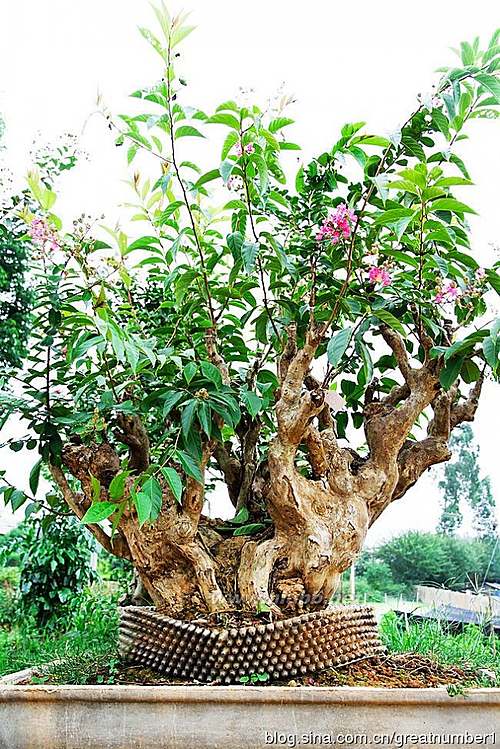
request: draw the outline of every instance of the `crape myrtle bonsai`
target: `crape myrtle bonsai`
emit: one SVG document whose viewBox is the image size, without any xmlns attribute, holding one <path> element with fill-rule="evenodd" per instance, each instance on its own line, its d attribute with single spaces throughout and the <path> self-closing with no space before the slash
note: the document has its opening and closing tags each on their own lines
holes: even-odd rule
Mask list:
<svg viewBox="0 0 500 749">
<path fill-rule="evenodd" d="M 131 560 L 154 604 L 176 616 L 236 609 L 282 615 L 328 605 L 343 572 L 357 559 L 370 525 L 431 466 L 450 459 L 449 441 L 453 428 L 475 417 L 484 377 L 499 374 L 500 326 L 487 311 L 486 297 L 500 291 L 497 270 L 481 268 L 469 240 L 467 217 L 475 212 L 461 197 L 472 178 L 457 151 L 472 118 L 496 119 L 500 100 L 500 32 L 483 48 L 478 39 L 461 45 L 459 67 L 445 69 L 431 96 L 420 98 L 400 129 L 387 138 L 372 133 L 360 122 L 345 125 L 333 147 L 296 169 L 298 148 L 288 137 L 294 127 L 282 98 L 265 110 L 226 101 L 209 114 L 187 104 L 185 82 L 177 72 L 180 43 L 192 29 L 182 17 L 171 18 L 163 6 L 157 9 L 158 35 L 140 30 L 161 58 L 160 81 L 135 93 L 135 114 L 115 118 L 102 111 L 128 158 L 155 170 L 153 177 L 132 176 L 132 230 L 100 230 L 84 216 L 67 232 L 56 213 L 54 187 L 31 172 L 28 183 L 40 208 L 24 215 L 33 248 L 32 276 L 38 299 L 30 353 L 22 371 L 4 379 L 2 409 L 23 416 L 29 434 L 11 447 L 37 444 L 40 456 L 30 476 L 31 497 L 6 484 L 5 501 L 36 507 L 40 468 L 46 465 L 60 493 L 47 498 L 57 512 L 66 503 L 108 551 Z M 223 481 L 235 510 L 232 521 L 209 520 L 203 513 L 206 490 Z"/>
</svg>

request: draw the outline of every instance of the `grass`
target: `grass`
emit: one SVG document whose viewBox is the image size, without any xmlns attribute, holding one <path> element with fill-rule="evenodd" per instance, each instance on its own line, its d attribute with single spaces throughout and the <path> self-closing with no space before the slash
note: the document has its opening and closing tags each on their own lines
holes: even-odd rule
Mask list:
<svg viewBox="0 0 500 749">
<path fill-rule="evenodd" d="M 21 619 L 8 587 L 0 588 L 0 676 L 30 667 L 53 663 L 48 674 L 37 681 L 63 684 L 112 683 L 119 664 L 117 655 L 118 617 L 116 601 L 119 595 L 103 583 L 85 590 L 70 601 L 65 616 L 40 630 L 32 619 Z M 380 628 L 382 639 L 389 651 L 399 653 L 411 652 L 428 656 L 440 663 L 467 667 L 475 670 L 486 669 L 495 673 L 497 682 L 500 682 L 500 640 L 493 635 L 487 635 L 478 627 L 470 625 L 460 633 L 452 633 L 438 622 L 416 623 L 398 617 L 391 611 L 383 617 Z M 486 677 L 478 679 L 478 683 L 491 686 Z"/>
<path fill-rule="evenodd" d="M 10 628 L 4 626 L 0 631 L 0 676 L 30 667 L 56 662 L 50 669 L 50 683 L 84 684 L 95 677 L 98 672 L 112 669 L 117 659 L 118 617 L 115 598 L 111 596 L 103 596 L 99 589 L 89 589 L 71 601 L 66 619 L 52 623 L 42 631 L 38 630 L 33 620 L 16 621 Z"/>
<path fill-rule="evenodd" d="M 428 656 L 440 663 L 469 667 L 475 669 L 487 669 L 495 673 L 497 682 L 500 681 L 500 640 L 493 634 L 487 635 L 477 626 L 469 625 L 461 632 L 452 632 L 439 622 L 413 623 L 406 619 L 399 619 L 394 612 L 390 612 L 383 617 L 380 628 L 382 640 L 390 651 L 400 653 L 412 652 Z"/>
</svg>

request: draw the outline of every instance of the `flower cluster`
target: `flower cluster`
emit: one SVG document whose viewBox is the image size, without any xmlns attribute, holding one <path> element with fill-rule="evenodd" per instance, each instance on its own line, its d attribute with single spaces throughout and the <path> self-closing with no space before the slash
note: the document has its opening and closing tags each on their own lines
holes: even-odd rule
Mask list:
<svg viewBox="0 0 500 749">
<path fill-rule="evenodd" d="M 458 300 L 465 306 L 470 306 L 472 297 L 477 297 L 481 295 L 487 278 L 486 272 L 484 268 L 478 267 L 475 272 L 466 285 L 461 288 L 457 286 L 456 282 L 452 281 L 447 282 L 444 286 L 438 287 L 434 301 L 438 304 L 452 303 Z"/>
<path fill-rule="evenodd" d="M 243 181 L 241 177 L 237 175 L 233 176 L 233 175 L 228 178 L 227 184 L 227 188 L 232 191 L 238 191 L 244 188 Z"/>
<path fill-rule="evenodd" d="M 435 303 L 440 304 L 448 303 L 456 301 L 460 297 L 461 292 L 457 285 L 454 281 L 450 281 L 440 288 L 438 290 L 435 297 Z"/>
<path fill-rule="evenodd" d="M 241 142 L 236 143 L 236 153 L 238 157 L 242 157 L 243 153 L 247 154 L 251 154 L 254 153 L 254 147 L 253 143 L 249 143 L 244 146 L 243 146 Z"/>
<path fill-rule="evenodd" d="M 356 218 L 354 212 L 348 208 L 346 204 L 340 204 L 323 222 L 316 236 L 316 241 L 328 240 L 336 245 L 342 238 L 346 239 L 350 237 L 353 228 L 356 222 Z"/>
<path fill-rule="evenodd" d="M 49 226 L 45 220 L 41 218 L 34 218 L 31 223 L 28 232 L 35 245 L 44 250 L 50 250 L 54 251 L 59 249 L 60 247 L 59 241 L 54 231 Z"/>
<path fill-rule="evenodd" d="M 387 286 L 391 284 L 392 280 L 392 276 L 388 268 L 384 266 L 380 266 L 372 265 L 369 270 L 369 281 L 375 284 L 379 283 L 383 286 Z"/>
</svg>

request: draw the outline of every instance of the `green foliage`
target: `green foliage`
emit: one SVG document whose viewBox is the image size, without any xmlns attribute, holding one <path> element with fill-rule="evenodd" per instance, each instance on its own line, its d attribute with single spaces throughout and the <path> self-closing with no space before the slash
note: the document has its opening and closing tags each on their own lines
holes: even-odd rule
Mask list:
<svg viewBox="0 0 500 749">
<path fill-rule="evenodd" d="M 441 533 L 452 534 L 459 529 L 463 519 L 462 507 L 468 504 L 474 513 L 474 526 L 478 536 L 484 538 L 496 538 L 495 501 L 493 497 L 489 477 L 480 479 L 479 456 L 479 447 L 475 444 L 472 428 L 466 424 L 453 434 L 450 441 L 450 448 L 453 453 L 453 459 L 445 465 L 443 478 L 439 481 L 439 486 L 443 491 L 443 506 L 438 528 Z"/>
<path fill-rule="evenodd" d="M 498 375 L 500 323 L 482 324 L 488 290 L 500 291 L 499 264 L 480 270 L 470 245 L 468 216 L 476 211 L 461 199 L 472 178 L 455 150 L 472 118 L 498 116 L 500 53 L 497 33 L 484 50 L 477 41 L 463 48 L 459 67 L 445 69 L 432 100 L 421 100 L 399 131 L 388 139 L 372 132 L 361 122 L 345 124 L 332 147 L 301 165 L 294 180 L 287 179 L 299 148 L 288 134 L 293 125 L 284 100 L 267 109 L 225 100 L 208 113 L 188 103 L 186 82 L 177 71 L 179 43 L 193 31 L 183 14 L 171 18 L 163 5 L 154 9 L 159 29 L 140 31 L 161 61 L 157 83 L 134 91 L 134 113 L 107 119 L 132 164 L 139 152 L 151 156 L 152 173 L 135 172 L 130 181 L 133 232 L 108 227 L 102 240 L 84 217 L 67 230 L 60 219 L 54 180 L 41 169 L 28 174 L 30 200 L 22 215 L 33 236 L 33 218 L 42 219 L 45 241 L 32 237 L 38 249 L 31 268 L 36 299 L 30 349 L 20 383 L 3 382 L 0 398 L 3 414 L 15 413 L 25 422 L 28 435 L 11 443 L 11 449 L 36 448 L 42 463 L 60 465 L 63 442 L 111 443 L 123 462 L 109 501 L 102 502 L 98 481 L 84 522 L 110 522 L 115 530 L 126 508 L 137 512 L 141 525 L 156 521 L 167 489 L 180 503 L 188 480 L 204 483 L 204 446 L 223 444 L 242 456 L 241 431 L 257 423 L 260 429 L 255 461 L 265 460 L 268 442 L 275 436 L 276 368 L 290 325 L 296 326 L 298 347 L 303 346 L 312 315 L 325 334 L 316 356 L 330 359 L 324 387 L 334 378 L 348 410 L 336 414 L 338 436 L 345 437 L 347 427 L 361 429 L 366 388 L 372 384 L 377 395 L 388 393 L 398 383 L 399 370 L 394 356 L 377 356 L 382 323 L 403 335 L 409 356 L 422 363 L 426 355 L 420 341 L 432 339 L 432 354 L 440 361 L 442 388 L 470 386 L 484 369 Z M 139 416 L 151 443 L 151 465 L 124 490 L 129 475 L 128 446 L 120 437 L 119 420 L 125 416 Z M 0 487 L 5 502 L 16 509 L 34 499 L 13 487 Z M 318 233 L 344 211 L 349 218 L 342 231 L 318 239 Z M 265 521 L 260 511 L 235 532 L 246 534 L 261 530 Z M 389 274 L 389 283 L 374 281 L 369 266 Z M 221 135 L 220 155 L 215 156 L 212 133 Z M 57 512 L 62 500 L 49 495 L 45 501 Z M 451 314 L 458 339 L 452 344 L 448 321 Z M 38 491 L 36 460 L 31 491 Z"/>
<path fill-rule="evenodd" d="M 240 677 L 239 681 L 241 684 L 254 685 L 261 683 L 265 683 L 269 681 L 270 677 L 267 672 L 258 673 L 252 672 L 251 674 L 242 676 Z"/>
<path fill-rule="evenodd" d="M 38 630 L 34 619 L 25 616 L 19 617 L 16 625 L 10 630 L 0 629 L 0 676 L 33 666 L 51 664 L 50 672 L 46 674 L 45 679 L 50 678 L 51 682 L 66 684 L 85 684 L 94 679 L 98 671 L 111 668 L 117 659 L 118 615 L 115 597 L 103 594 L 100 589 L 88 590 L 70 598 L 63 617 L 56 622 L 54 628 Z"/>
<path fill-rule="evenodd" d="M 496 634 L 486 635 L 480 628 L 472 625 L 467 626 L 462 633 L 453 634 L 445 627 L 438 622 L 414 623 L 399 619 L 393 611 L 383 617 L 380 627 L 382 639 L 389 650 L 395 652 L 413 652 L 428 656 L 441 663 L 459 665 L 475 668 L 483 668 L 492 669 L 500 679 L 500 659 Z M 484 682 L 484 687 L 492 684 Z"/>
<path fill-rule="evenodd" d="M 410 586 L 431 584 L 459 590 L 472 587 L 479 588 L 485 580 L 496 580 L 500 575 L 500 553 L 494 541 L 484 540 L 467 540 L 444 535 L 415 532 L 408 532 L 385 543 L 376 550 L 375 558 L 386 563 L 390 569 L 394 582 Z"/>
<path fill-rule="evenodd" d="M 7 368 L 19 369 L 27 353 L 27 343 L 33 321 L 31 313 L 36 300 L 28 275 L 33 258 L 33 248 L 26 234 L 26 212 L 37 211 L 37 205 L 28 189 L 18 194 L 0 194 L 0 366 L 2 371 Z M 77 160 L 74 142 L 70 136 L 66 136 L 56 146 L 39 149 L 34 156 L 37 167 L 40 171 L 41 179 L 36 185 L 32 180 L 30 186 L 42 201 L 45 192 L 55 195 L 47 186 L 48 182 L 54 180 L 63 171 L 73 167 Z M 0 118 L 0 139 L 4 131 L 4 123 Z M 2 421 L 2 414 L 0 410 L 0 425 Z"/>
<path fill-rule="evenodd" d="M 10 366 L 18 368 L 21 364 L 26 352 L 26 344 L 30 326 L 30 312 L 33 302 L 33 294 L 25 279 L 29 261 L 28 246 L 17 234 L 0 222 L 0 366 Z"/>
<path fill-rule="evenodd" d="M 19 591 L 19 604 L 24 612 L 32 614 L 40 625 L 46 625 L 60 617 L 66 606 L 73 596 L 87 585 L 91 578 L 90 558 L 93 542 L 91 538 L 78 522 L 72 518 L 49 518 L 50 522 L 45 522 L 39 525 L 34 539 L 26 550 L 22 564 Z"/>
<path fill-rule="evenodd" d="M 19 582 L 19 572 L 17 568 L 13 567 L 0 567 L 0 627 L 9 627 L 15 621 L 17 608 L 16 593 Z"/>
<path fill-rule="evenodd" d="M 272 435 L 275 380 L 271 367 L 280 353 L 285 327 L 295 322 L 300 344 L 310 314 L 304 302 L 314 289 L 318 322 L 327 322 L 335 309 L 333 337 L 317 353 L 328 353 L 331 368 L 341 373 L 340 388 L 351 413 L 338 416 L 342 434 L 350 417 L 355 428 L 361 427 L 360 411 L 366 384 L 379 370 L 380 392 L 388 392 L 394 382 L 387 361 L 371 361 L 381 321 L 407 336 L 418 317 L 435 343 L 435 355 L 444 356 L 450 351 L 442 310 L 434 301 L 437 287 L 453 281 L 462 289 L 454 310 L 459 325 L 466 325 L 485 312 L 484 294 L 496 271 L 479 283 L 475 279 L 477 264 L 471 253 L 465 216 L 473 209 L 454 196 L 453 187 L 470 183 L 468 173 L 452 149 L 470 118 L 497 111 L 494 91 L 499 57 L 493 44 L 486 53 L 477 49 L 474 64 L 446 70 L 434 101 L 421 104 L 392 141 L 365 130 L 364 123 L 346 124 L 332 148 L 301 167 L 293 188 L 286 182 L 287 152 L 295 147 L 284 133 L 294 122 L 281 110 L 271 114 L 227 100 L 209 114 L 185 104 L 185 82 L 177 75 L 173 49 L 191 29 L 181 15 L 172 20 L 163 7 L 156 10 L 160 36 L 142 28 L 141 33 L 160 56 L 167 71 L 160 83 L 133 93 L 144 105 L 144 113 L 120 117 L 118 143 L 129 143 L 129 161 L 141 150 L 159 159 L 156 180 L 136 173 L 132 181 L 134 221 L 147 224 L 146 233 L 132 239 L 122 231 L 108 230 L 108 243 L 96 239 L 82 227 L 65 234 L 54 211 L 55 193 L 31 175 L 31 190 L 62 250 L 45 256 L 46 272 L 38 274 L 36 336 L 30 362 L 32 370 L 49 368 L 48 393 L 27 379 L 24 402 L 12 404 L 36 432 L 42 459 L 58 461 L 61 437 L 77 434 L 84 439 L 99 439 L 120 413 L 138 413 L 145 420 L 153 449 L 153 467 L 135 493 L 134 502 L 143 522 L 152 522 L 158 513 L 158 484 L 165 464 L 172 470 L 162 475 L 178 499 L 187 476 L 200 480 L 201 439 L 230 440 L 241 419 L 262 415 L 264 441 Z M 468 381 L 485 361 L 496 370 L 498 329 L 481 329 L 489 343 L 484 351 L 471 340 L 445 370 L 445 388 L 461 377 Z M 349 240 L 317 242 L 316 233 L 329 212 L 345 202 L 358 210 L 358 223 Z M 193 137 L 203 146 L 215 129 L 225 135 L 220 161 L 205 172 L 184 156 Z M 220 371 L 207 358 L 206 335 L 217 327 L 221 358 L 230 365 L 231 386 L 222 383 Z M 392 281 L 387 288 L 367 282 L 366 247 L 376 248 L 375 265 L 390 266 Z M 266 349 L 251 392 L 245 384 L 246 372 Z M 349 182 L 340 167 L 346 158 L 354 158 L 359 173 Z M 213 210 L 212 184 L 223 198 L 221 208 Z M 419 359 L 423 353 L 406 337 L 409 351 Z M 46 404 L 34 417 L 32 399 Z M 347 270 L 348 294 L 339 296 Z M 97 256 L 103 272 L 96 271 Z"/>
<path fill-rule="evenodd" d="M 363 552 L 360 556 L 356 564 L 356 597 L 358 601 L 379 602 L 384 601 L 386 596 L 393 597 L 406 596 L 411 597 L 411 587 L 406 582 L 396 582 L 393 578 L 391 567 L 388 563 L 377 558 L 377 549 L 373 552 Z"/>
<path fill-rule="evenodd" d="M 16 571 L 22 564 L 24 558 L 28 550 L 34 541 L 35 535 L 35 529 L 34 524 L 24 521 L 6 533 L 0 535 L 0 565 L 4 568 L 15 568 Z"/>
</svg>

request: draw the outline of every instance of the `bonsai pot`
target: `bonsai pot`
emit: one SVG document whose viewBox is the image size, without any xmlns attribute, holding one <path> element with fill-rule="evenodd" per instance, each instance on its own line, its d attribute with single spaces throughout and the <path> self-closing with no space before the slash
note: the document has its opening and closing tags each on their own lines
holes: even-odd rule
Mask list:
<svg viewBox="0 0 500 749">
<path fill-rule="evenodd" d="M 500 746 L 494 734 L 500 712 L 500 689 L 474 689 L 461 696 L 450 697 L 445 689 L 374 689 L 362 687 L 243 687 L 172 686 L 166 687 L 106 686 L 5 686 L 0 688 L 0 748 L 7 749 L 258 749 L 268 746 L 322 746 L 335 744 L 398 747 L 439 743 L 428 736 L 440 737 L 440 743 L 469 745 Z"/>
</svg>

